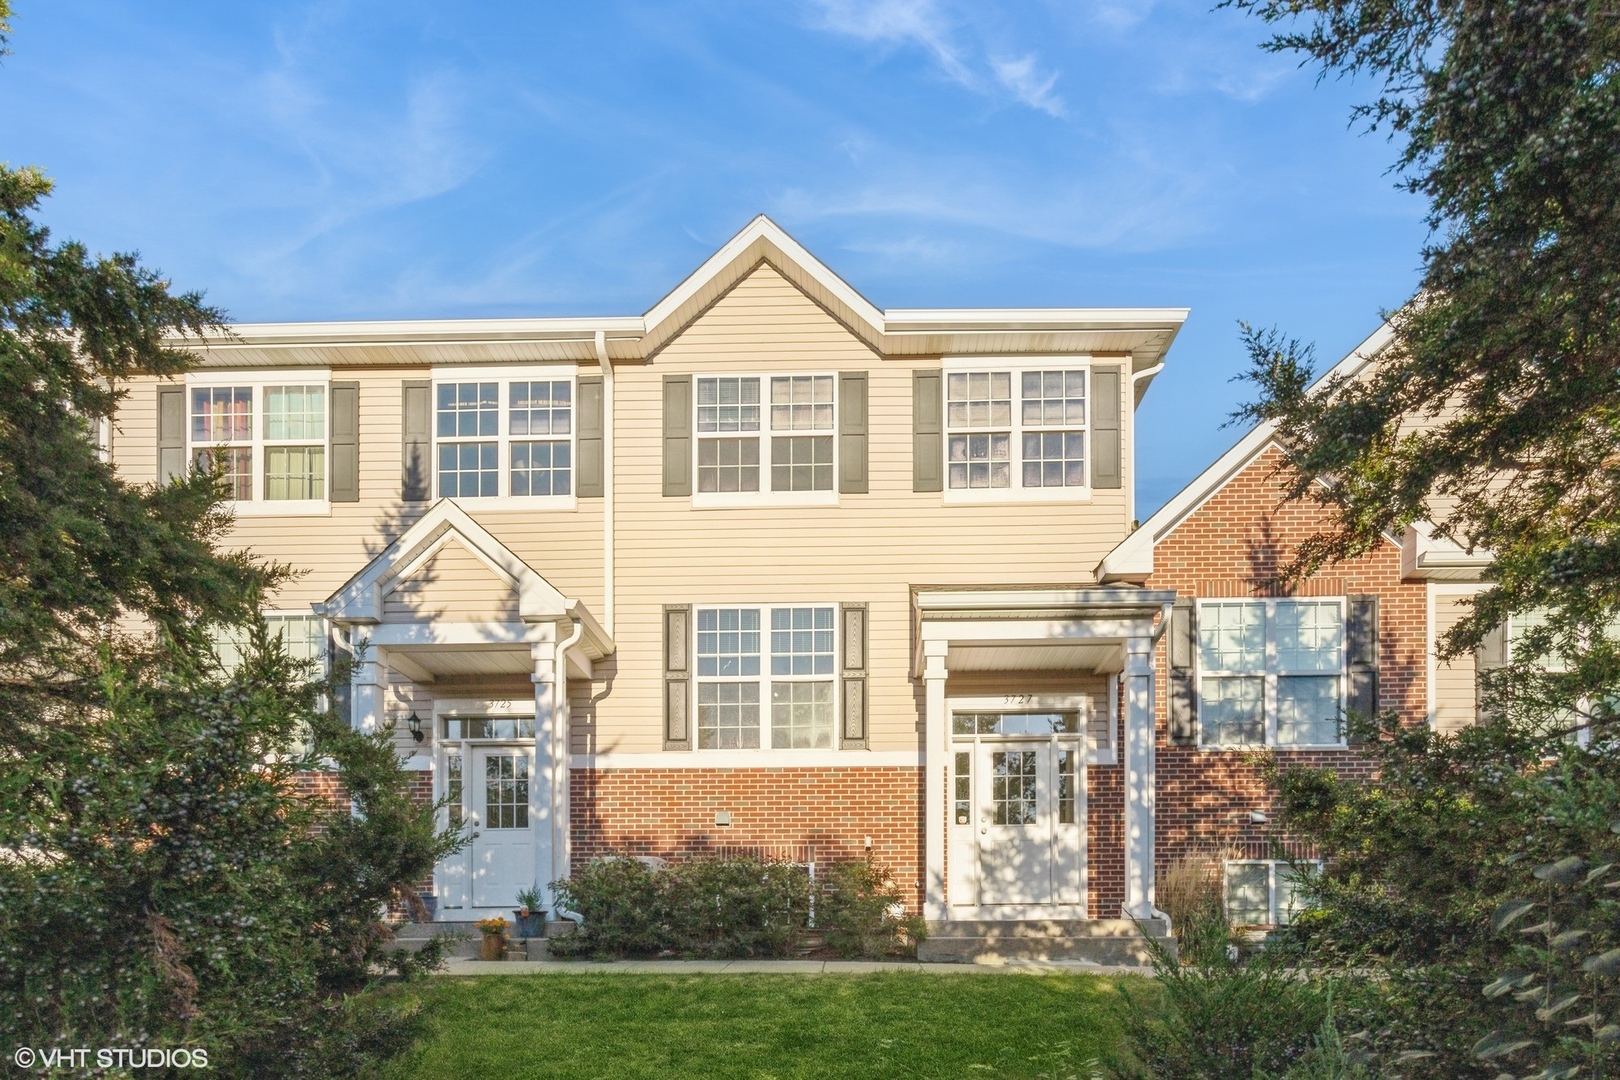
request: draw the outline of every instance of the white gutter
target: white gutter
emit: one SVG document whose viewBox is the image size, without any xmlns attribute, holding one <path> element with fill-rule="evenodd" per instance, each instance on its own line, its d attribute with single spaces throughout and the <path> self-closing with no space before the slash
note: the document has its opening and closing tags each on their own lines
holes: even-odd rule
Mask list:
<svg viewBox="0 0 1620 1080">
<path fill-rule="evenodd" d="M 1129 402 L 1130 412 L 1128 457 L 1130 473 L 1130 483 L 1125 487 L 1127 528 L 1135 529 L 1135 511 L 1137 478 L 1135 453 L 1136 445 L 1136 429 L 1137 385 L 1143 380 L 1151 377 L 1163 370 L 1165 365 L 1163 361 L 1131 375 Z"/>
<path fill-rule="evenodd" d="M 614 403 L 614 370 L 607 351 L 605 331 L 598 329 L 594 336 L 595 351 L 603 375 L 603 467 L 604 471 L 603 544 L 604 591 L 603 600 L 603 627 L 610 638 L 614 635 L 615 599 L 615 510 Z"/>
</svg>

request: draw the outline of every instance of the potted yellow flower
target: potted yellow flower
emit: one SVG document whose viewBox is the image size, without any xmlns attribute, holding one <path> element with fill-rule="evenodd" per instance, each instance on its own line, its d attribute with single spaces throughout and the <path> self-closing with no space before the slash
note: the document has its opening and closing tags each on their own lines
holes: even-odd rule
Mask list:
<svg viewBox="0 0 1620 1080">
<path fill-rule="evenodd" d="M 476 925 L 483 936 L 481 944 L 481 959 L 488 961 L 503 960 L 506 949 L 508 922 L 502 917 L 497 916 L 477 921 Z"/>
</svg>

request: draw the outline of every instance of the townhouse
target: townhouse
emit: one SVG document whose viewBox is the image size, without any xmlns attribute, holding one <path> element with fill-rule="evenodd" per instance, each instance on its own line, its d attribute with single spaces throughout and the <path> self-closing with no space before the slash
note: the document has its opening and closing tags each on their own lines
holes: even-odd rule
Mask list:
<svg viewBox="0 0 1620 1080">
<path fill-rule="evenodd" d="M 1279 881 L 1263 831 L 1264 795 L 1249 750 L 1260 745 L 1356 769 L 1361 758 L 1339 735 L 1342 710 L 1376 701 L 1448 719 L 1462 707 L 1436 692 L 1468 674 L 1434 671 L 1428 643 L 1450 611 L 1438 557 L 1410 537 L 1290 596 L 1270 596 L 1260 582 L 1308 511 L 1277 508 L 1265 474 L 1277 451 L 1260 428 L 1140 527 L 1133 502 L 1136 413 L 1187 314 L 1183 309 L 878 310 L 767 218 L 754 220 L 644 315 L 631 317 L 242 325 L 202 349 L 202 363 L 182 380 L 137 379 L 117 419 L 111 453 L 128 480 L 162 482 L 201 461 L 221 461 L 235 497 L 232 543 L 300 569 L 264 615 L 296 653 L 353 652 L 352 721 L 368 731 L 387 725 L 424 798 L 448 799 L 447 822 L 467 826 L 469 847 L 437 868 L 431 888 L 438 919 L 460 921 L 511 908 L 518 889 L 563 878 L 578 861 L 611 852 L 675 857 L 747 849 L 818 862 L 871 855 L 888 868 L 932 921 L 1155 918 L 1154 871 L 1197 837 L 1215 837 L 1264 870 L 1268 920 L 1275 922 Z M 1232 869 L 1250 898 L 1260 871 Z M 1370 363 L 1377 336 L 1344 363 Z"/>
</svg>

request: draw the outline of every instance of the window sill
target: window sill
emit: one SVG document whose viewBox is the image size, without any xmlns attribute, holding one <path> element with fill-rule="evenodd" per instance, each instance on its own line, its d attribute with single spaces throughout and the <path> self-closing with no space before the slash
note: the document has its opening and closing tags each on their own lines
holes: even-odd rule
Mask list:
<svg viewBox="0 0 1620 1080">
<path fill-rule="evenodd" d="M 839 499 L 837 491 L 815 491 L 811 492 L 781 492 L 693 493 L 691 504 L 693 509 L 737 509 L 763 507 L 821 507 L 838 506 Z"/>
<path fill-rule="evenodd" d="M 307 516 L 331 516 L 331 504 L 325 500 L 254 500 L 227 502 L 222 504 L 238 518 L 255 517 Z"/>
<path fill-rule="evenodd" d="M 1025 489 L 944 489 L 943 499 L 944 505 L 1004 505 L 1015 504 L 1086 503 L 1093 501 L 1093 488 L 1079 488 Z"/>
<path fill-rule="evenodd" d="M 1249 753 L 1259 751 L 1293 752 L 1298 751 L 1332 751 L 1352 749 L 1347 743 L 1340 742 L 1329 744 L 1254 744 L 1232 745 L 1200 745 L 1196 748 L 1201 752 L 1208 752 L 1212 753 L 1225 752 Z"/>
<path fill-rule="evenodd" d="M 474 512 L 497 512 L 530 511 L 569 512 L 578 510 L 578 500 L 576 496 L 541 496 L 455 497 L 448 500 L 463 509 Z"/>
</svg>

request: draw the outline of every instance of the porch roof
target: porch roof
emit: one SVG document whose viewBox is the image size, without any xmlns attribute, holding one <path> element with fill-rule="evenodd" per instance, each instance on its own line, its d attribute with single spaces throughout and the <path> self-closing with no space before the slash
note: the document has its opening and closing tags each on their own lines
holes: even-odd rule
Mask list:
<svg viewBox="0 0 1620 1080">
<path fill-rule="evenodd" d="M 981 588 L 914 587 L 912 591 L 914 675 L 923 675 L 925 642 L 943 642 L 947 646 L 946 665 L 950 671 L 1072 670 L 1090 673 L 1116 672 L 1123 669 L 1125 639 L 1161 633 L 1164 612 L 1176 600 L 1174 591 L 1119 587 L 1092 588 L 1010 587 Z"/>
<path fill-rule="evenodd" d="M 441 499 L 314 610 L 340 625 L 368 627 L 368 639 L 391 654 L 393 666 L 419 681 L 432 681 L 436 675 L 514 674 L 532 670 L 530 643 L 569 633 L 577 620 L 582 630 L 576 653 L 582 672 L 589 674 L 589 664 L 614 652 L 615 643 L 582 601 L 566 596 L 450 499 Z M 434 617 L 412 622 L 384 621 L 385 598 L 390 591 L 419 571 L 451 542 L 460 545 L 516 594 L 518 622 L 498 620 L 459 620 Z"/>
</svg>

